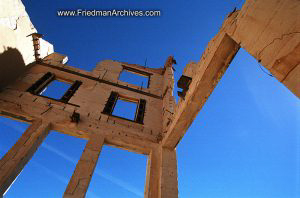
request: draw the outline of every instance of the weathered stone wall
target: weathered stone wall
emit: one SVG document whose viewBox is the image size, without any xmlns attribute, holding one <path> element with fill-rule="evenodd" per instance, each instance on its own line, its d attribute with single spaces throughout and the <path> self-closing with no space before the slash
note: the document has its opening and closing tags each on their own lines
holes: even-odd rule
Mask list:
<svg viewBox="0 0 300 198">
<path fill-rule="evenodd" d="M 176 105 L 173 95 L 174 80 L 172 66 L 174 59 L 170 56 L 164 68 L 158 69 L 147 68 L 131 64 L 113 61 L 102 61 L 91 73 L 66 65 L 67 57 L 56 53 L 52 53 L 39 63 L 30 64 L 26 72 L 21 75 L 19 79 L 0 92 L 0 115 L 33 123 L 16 144 L 0 162 L 2 171 L 0 175 L 1 189 L 0 196 L 11 183 L 27 162 L 50 129 L 81 138 L 90 139 L 86 150 L 83 154 L 74 174 L 66 194 L 73 196 L 76 189 L 82 198 L 86 190 L 102 145 L 106 144 L 149 155 L 145 193 L 145 197 L 178 198 L 176 146 L 187 130 L 224 73 L 240 47 L 244 48 L 257 59 L 294 93 L 299 96 L 299 70 L 300 51 L 299 24 L 300 8 L 299 1 L 295 0 L 276 1 L 268 0 L 259 1 L 247 0 L 241 11 L 232 12 L 225 21 L 220 31 L 208 44 L 199 62 L 188 64 L 183 74 L 193 78 L 185 98 Z M 0 8 L 0 29 L 0 43 L 1 47 L 0 62 L 2 68 L 12 67 L 11 56 L 18 60 L 12 65 L 22 71 L 26 65 L 34 61 L 33 50 L 31 39 L 27 35 L 35 31 L 21 2 L 16 0 L 11 1 L 2 0 Z M 144 125 L 101 113 L 112 90 L 128 97 L 147 100 Z M 83 83 L 68 103 L 32 94 L 26 91 L 32 84 L 49 71 L 55 74 L 59 80 L 71 83 L 78 79 Z M 119 77 L 124 65 L 133 69 L 137 69 L 151 74 L 149 88 L 143 88 L 120 81 Z M 51 51 L 52 47 L 42 40 L 42 57 Z M 74 111 L 80 113 L 80 121 L 76 123 L 72 122 L 70 117 Z M 92 143 L 94 136 L 102 139 L 96 144 Z M 28 145 L 23 142 L 28 138 L 33 138 Z M 94 153 L 90 151 L 90 147 L 98 146 Z M 80 182 L 82 178 L 89 178 L 84 182 Z M 79 184 L 77 189 L 74 184 Z M 89 169 L 84 168 L 91 165 Z"/>
<path fill-rule="evenodd" d="M 103 137 L 103 143 L 131 151 L 144 154 L 149 154 L 152 150 L 158 146 L 162 131 L 162 111 L 163 107 L 162 88 L 162 84 L 164 80 L 163 69 L 152 69 L 128 64 L 125 66 L 151 73 L 149 88 L 141 88 L 118 80 L 123 66 L 127 63 L 121 63 L 114 61 L 105 61 L 99 64 L 97 68 L 92 72 L 85 71 L 63 64 L 68 60 L 66 56 L 56 53 L 52 53 L 41 62 L 31 64 L 23 74 L 13 83 L 0 92 L 0 115 L 11 117 L 15 119 L 31 122 L 35 120 L 41 120 L 46 121 L 51 124 L 51 129 L 77 137 L 91 140 L 94 136 Z M 69 101 L 67 104 L 56 100 L 29 93 L 27 89 L 48 72 L 54 73 L 58 80 L 69 83 L 79 80 L 82 84 Z M 102 113 L 105 105 L 112 91 L 117 91 L 120 95 L 132 98 L 146 100 L 146 108 L 143 125 L 138 123 Z M 79 182 L 81 177 L 86 177 L 86 172 L 85 165 L 91 165 L 96 159 L 100 151 L 89 163 L 79 161 L 78 166 L 70 183 L 70 189 L 66 191 L 65 197 L 71 196 L 78 194 L 83 197 L 89 182 L 87 179 L 85 183 L 80 183 L 79 188 L 73 186 Z M 77 123 L 71 122 L 70 118 L 73 112 L 80 113 L 80 121 Z M 93 168 L 89 168 L 87 175 L 91 179 Z M 103 70 L 100 68 L 105 68 L 106 75 L 103 78 Z M 9 174 L 11 179 L 15 178 L 14 175 Z M 82 158 L 84 158 L 86 152 L 84 152 Z"/>
<path fill-rule="evenodd" d="M 259 1 L 247 0 L 240 11 L 233 13 L 224 23 L 221 31 L 225 31 L 228 35 L 238 43 L 264 66 L 281 82 L 297 96 L 300 97 L 300 89 L 299 87 L 300 79 L 300 5 L 299 0 L 291 0 L 279 1 L 269 0 Z"/>
<path fill-rule="evenodd" d="M 104 60 L 97 64 L 97 65 L 93 71 L 93 72 L 97 77 L 101 79 L 110 81 L 122 85 L 136 89 L 138 89 L 146 92 L 160 96 L 162 95 L 162 88 L 164 75 L 163 77 L 162 72 L 162 68 L 155 69 L 153 68 L 149 68 L 133 64 L 131 64 L 109 60 Z M 145 72 L 150 74 L 149 83 L 149 87 L 143 87 L 136 85 L 135 85 L 119 80 L 119 78 L 123 70 L 123 66 Z"/>
<path fill-rule="evenodd" d="M 1 0 L 0 3 L 0 88 L 5 86 L 9 83 L 15 80 L 24 70 L 25 66 L 30 63 L 35 61 L 33 44 L 31 36 L 27 36 L 37 31 L 31 22 L 29 17 L 26 11 L 24 6 L 20 0 Z M 53 52 L 53 46 L 46 41 L 41 39 L 40 44 L 40 52 L 42 58 Z"/>
<path fill-rule="evenodd" d="M 161 138 L 162 130 L 162 111 L 163 101 L 161 95 L 162 91 L 160 86 L 163 82 L 164 77 L 162 74 L 163 69 L 158 69 L 144 68 L 140 66 L 127 64 L 126 66 L 134 68 L 151 74 L 149 88 L 143 88 L 118 80 L 120 74 L 125 63 L 122 63 L 114 61 L 104 61 L 99 64 L 93 72 L 88 72 L 63 64 L 66 57 L 57 53 L 53 53 L 45 58 L 42 64 L 35 64 L 30 67 L 16 83 L 10 85 L 8 89 L 18 91 L 20 94 L 25 92 L 28 88 L 45 74 L 45 73 L 50 72 L 54 73 L 57 79 L 72 84 L 76 79 L 83 83 L 68 102 L 75 105 L 62 105 L 62 108 L 70 113 L 74 111 L 80 113 L 83 123 L 85 118 L 87 118 L 99 123 L 104 122 L 118 127 L 121 132 L 125 128 L 130 129 L 132 132 L 145 134 L 156 139 Z M 102 112 L 107 101 L 112 91 L 118 92 L 120 95 L 139 100 L 140 99 L 146 100 L 146 108 L 144 116 L 144 124 L 133 122 L 116 117 L 103 114 Z M 50 99 L 32 95 L 33 98 L 36 98 L 35 103 L 40 103 L 45 105 L 49 103 L 58 103 Z M 122 86 L 120 87 L 96 81 L 95 79 L 99 79 Z M 88 77 L 84 77 L 73 73 L 75 72 L 86 76 Z M 127 90 L 128 86 L 132 90 Z M 27 96 L 32 94 L 26 93 Z M 141 92 L 131 91 L 136 90 Z M 69 72 L 63 71 L 68 70 Z M 87 78 L 92 77 L 93 79 Z"/>
</svg>

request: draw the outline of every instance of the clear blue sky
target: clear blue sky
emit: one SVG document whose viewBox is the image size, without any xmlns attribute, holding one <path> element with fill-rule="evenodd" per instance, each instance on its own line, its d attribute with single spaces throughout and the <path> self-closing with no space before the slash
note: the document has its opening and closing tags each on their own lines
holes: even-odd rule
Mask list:
<svg viewBox="0 0 300 198">
<path fill-rule="evenodd" d="M 300 103 L 296 96 L 275 79 L 268 76 L 260 70 L 257 61 L 246 52 L 242 48 L 177 148 L 179 177 L 179 194 L 181 198 L 299 198 L 300 158 Z M 91 71 L 98 61 L 109 59 L 144 65 L 146 57 L 148 66 L 161 67 L 169 55 L 173 54 L 177 61 L 175 77 L 177 82 L 185 65 L 191 60 L 198 61 L 208 42 L 218 31 L 225 17 L 237 4 L 241 5 L 240 0 L 182 1 L 114 0 L 110 1 L 90 0 L 48 0 L 38 1 L 23 1 L 33 23 L 40 33 L 45 34 L 45 39 L 54 44 L 56 52 L 67 54 L 70 60 L 67 64 Z M 7 194 L 7 198 L 61 197 L 64 190 L 85 145 L 86 141 L 52 131 L 33 158 L 25 168 Z M 143 197 L 146 167 L 146 156 L 141 155 L 105 146 L 103 150 L 88 192 L 87 197 L 116 198 L 134 198 Z M 55 12 L 60 9 L 160 9 L 163 16 L 146 18 L 114 17 L 105 18 L 93 17 L 58 17 Z M 11 147 L 28 125 L 0 117 L 0 158 Z"/>
</svg>

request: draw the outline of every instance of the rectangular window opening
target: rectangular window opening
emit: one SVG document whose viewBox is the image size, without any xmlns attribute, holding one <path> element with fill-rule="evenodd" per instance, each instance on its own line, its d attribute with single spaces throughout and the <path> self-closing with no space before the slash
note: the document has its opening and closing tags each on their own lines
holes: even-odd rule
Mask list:
<svg viewBox="0 0 300 198">
<path fill-rule="evenodd" d="M 138 154 L 124 150 L 109 146 L 103 146 L 101 153 L 89 186 L 86 197 L 93 197 L 110 198 L 114 197 L 131 198 L 137 198 L 144 197 L 144 188 L 146 177 L 147 159 L 147 155 Z"/>
<path fill-rule="evenodd" d="M 38 80 L 27 89 L 27 91 L 35 95 L 38 95 L 53 99 L 58 100 L 65 103 L 69 103 L 68 102 L 83 82 L 77 80 L 72 83 L 66 81 L 61 79 L 56 79 L 55 74 L 51 73 L 52 72 L 48 72 L 45 74 Z"/>
<path fill-rule="evenodd" d="M 142 99 L 139 100 L 134 98 L 130 98 L 125 96 L 120 95 L 116 92 L 111 92 L 111 93 L 109 97 L 102 113 L 110 115 L 128 120 L 143 124 L 144 116 L 146 108 L 146 100 Z"/>
<path fill-rule="evenodd" d="M 124 68 L 119 77 L 119 80 L 125 82 L 138 86 L 144 88 L 149 88 L 149 82 L 150 74 L 148 74 L 148 73 L 129 68 Z"/>
<path fill-rule="evenodd" d="M 80 158 L 86 144 L 86 140 L 74 137 L 53 131 L 51 131 L 32 158 L 27 164 L 14 182 L 4 196 L 5 198 L 24 197 L 62 197 L 74 171 L 77 163 Z M 1 143 L 5 140 L 0 139 Z"/>
<path fill-rule="evenodd" d="M 5 155 L 18 140 L 27 129 L 30 126 L 28 125 L 30 124 L 19 121 L 4 117 L 0 116 L 0 159 Z"/>
<path fill-rule="evenodd" d="M 120 117 L 134 121 L 135 120 L 135 116 L 137 108 L 137 103 L 129 100 L 125 98 L 119 97 L 117 101 L 113 110 L 112 115 L 119 117 Z"/>
<path fill-rule="evenodd" d="M 56 80 L 52 80 L 49 85 L 44 88 L 39 94 L 40 95 L 55 99 L 60 100 L 64 95 L 71 86 L 72 85 L 65 82 L 63 82 Z"/>
</svg>

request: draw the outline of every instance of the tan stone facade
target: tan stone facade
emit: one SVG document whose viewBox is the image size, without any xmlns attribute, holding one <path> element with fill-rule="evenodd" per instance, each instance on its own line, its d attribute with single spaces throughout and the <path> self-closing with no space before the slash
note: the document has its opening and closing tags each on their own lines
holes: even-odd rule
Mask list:
<svg viewBox="0 0 300 198">
<path fill-rule="evenodd" d="M 15 77 L 10 73 L 6 74 L 13 79 L 2 84 L 0 95 L 0 115 L 30 123 L 31 126 L 5 156 L 0 160 L 0 196 L 4 194 L 11 184 L 33 155 L 47 135 L 49 130 L 53 130 L 88 140 L 87 144 L 65 192 L 64 197 L 84 197 L 89 185 L 97 161 L 101 161 L 101 151 L 103 144 L 109 145 L 148 156 L 145 197 L 158 198 L 178 198 L 176 146 L 204 104 L 233 59 L 240 47 L 244 48 L 264 65 L 279 80 L 296 95 L 300 97 L 299 80 L 300 47 L 300 5 L 298 0 L 274 1 L 269 0 L 255 1 L 248 0 L 244 5 L 242 10 L 231 13 L 225 21 L 220 31 L 209 43 L 199 63 L 189 63 L 182 74 L 191 80 L 184 97 L 176 104 L 173 94 L 174 78 L 172 66 L 175 61 L 170 55 L 163 67 L 156 69 L 120 62 L 108 60 L 100 62 L 91 73 L 66 65 L 67 57 L 57 53 L 52 53 L 50 45 L 43 45 L 41 40 L 40 52 L 42 61 L 35 61 L 32 40 L 28 35 L 35 32 L 25 11 L 19 1 L 14 1 L 21 9 L 15 12 L 24 15 L 24 31 L 17 32 L 5 23 L 0 23 L 0 35 L 11 35 L 0 42 L 4 50 L 0 51 L 4 54 L 8 46 L 18 51 L 9 55 L 9 57 L 17 54 L 27 57 L 22 65 L 23 71 Z M 73 89 L 69 89 L 64 99 L 54 99 L 40 95 L 41 91 L 54 79 L 71 84 Z M 122 98 L 137 103 L 137 108 L 134 121 L 115 116 L 111 113 L 118 98 Z M 148 77 L 149 81 L 148 87 L 137 86 L 119 80 L 120 73 L 125 70 Z M 2 67 L 9 64 L 5 59 L 0 59 Z M 12 11 L 7 14 L 7 20 L 13 20 Z"/>
<path fill-rule="evenodd" d="M 168 78 L 172 72 L 172 65 L 167 62 L 164 68 L 158 69 L 152 69 L 130 64 L 112 61 L 103 61 L 91 72 L 82 71 L 73 67 L 62 64 L 65 56 L 55 53 L 45 57 L 41 63 L 33 63 L 27 67 L 26 72 L 22 74 L 17 81 L 4 89 L 0 94 L 0 106 L 2 115 L 7 116 L 27 122 L 36 122 L 36 120 L 41 120 L 50 124 L 48 130 L 54 130 L 81 138 L 88 139 L 89 141 L 76 168 L 64 197 L 84 197 L 90 178 L 82 185 L 80 178 L 91 175 L 98 159 L 101 149 L 103 143 L 142 154 L 149 154 L 154 155 L 153 149 L 157 149 L 162 138 L 163 119 L 168 119 L 168 115 L 163 117 L 163 109 L 171 111 L 169 103 L 164 104 L 164 97 L 171 98 L 172 87 L 168 87 L 164 83 L 169 82 Z M 72 84 L 76 81 L 80 81 L 81 85 L 67 102 L 32 93 L 29 89 L 49 72 L 54 75 L 54 79 Z M 103 112 L 111 97 L 111 93 L 116 93 L 120 96 L 134 101 L 139 105 L 142 98 L 145 102 L 145 108 L 143 114 L 143 122 L 132 121 Z M 149 84 L 148 88 L 139 87 L 118 80 L 120 73 L 125 69 L 149 74 Z M 10 174 L 9 177 L 5 177 L 1 178 L 1 185 L 15 179 L 18 174 Z M 70 117 L 75 113 L 80 114 L 80 119 L 77 124 Z M 10 153 L 15 153 L 22 150 L 17 150 L 13 147 L 4 158 L 4 161 Z M 22 151 L 21 158 L 31 154 Z M 176 156 L 175 154 L 174 165 L 174 170 L 176 174 Z M 6 189 L 9 185 L 5 185 L 1 193 L 4 193 Z M 163 97 L 162 87 L 167 90 Z M 22 142 L 18 142 L 18 148 L 22 146 Z M 8 174 L 5 170 L 6 166 L 0 169 Z M 35 150 L 41 144 L 37 144 Z M 21 166 L 17 162 L 15 166 Z M 100 141 L 93 141 L 98 138 Z M 90 147 L 95 147 L 95 149 L 90 149 Z M 177 181 L 177 176 L 173 182 Z"/>
</svg>

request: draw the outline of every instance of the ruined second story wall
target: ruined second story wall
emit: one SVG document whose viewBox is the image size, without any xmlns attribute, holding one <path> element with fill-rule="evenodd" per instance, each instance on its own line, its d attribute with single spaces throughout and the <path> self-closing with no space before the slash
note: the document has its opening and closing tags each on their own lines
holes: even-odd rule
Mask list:
<svg viewBox="0 0 300 198">
<path fill-rule="evenodd" d="M 123 85 L 131 88 L 140 90 L 149 93 L 159 96 L 163 95 L 162 91 L 163 81 L 164 81 L 163 70 L 162 68 L 149 68 L 134 64 L 124 63 L 125 62 L 120 62 L 109 60 L 99 62 L 93 71 L 93 74 L 97 76 L 98 78 Z M 131 72 L 136 75 L 140 75 L 146 77 L 144 78 L 148 78 L 148 85 L 144 84 L 143 86 L 140 84 L 131 84 L 127 82 L 120 79 L 121 74 L 126 71 L 127 72 Z"/>
<path fill-rule="evenodd" d="M 112 61 L 104 61 L 99 63 L 96 69 L 92 72 L 84 71 L 64 64 L 66 57 L 57 53 L 53 53 L 47 57 L 40 63 L 31 65 L 25 73 L 19 78 L 17 82 L 7 87 L 11 90 L 15 90 L 22 93 L 30 94 L 36 98 L 35 102 L 46 105 L 50 103 L 58 105 L 66 111 L 71 113 L 75 111 L 80 114 L 82 123 L 86 119 L 93 120 L 96 122 L 110 124 L 116 126 L 121 131 L 125 129 L 137 134 L 146 134 L 155 139 L 160 139 L 162 132 L 163 109 L 162 86 L 164 76 L 162 75 L 163 69 L 152 69 L 120 62 Z M 53 73 L 56 80 L 72 84 L 76 81 L 80 81 L 82 83 L 68 102 L 64 104 L 56 100 L 49 98 L 36 95 L 27 92 L 30 87 L 49 72 Z M 145 107 L 143 117 L 143 122 L 139 124 L 136 120 L 131 121 L 120 117 L 104 113 L 104 110 L 113 92 L 117 93 L 120 98 L 124 98 L 131 101 L 136 102 L 139 107 L 141 100 L 145 100 Z M 124 68 L 124 66 L 132 68 L 146 72 L 151 75 L 148 88 L 143 88 L 120 81 L 118 77 Z"/>
</svg>

